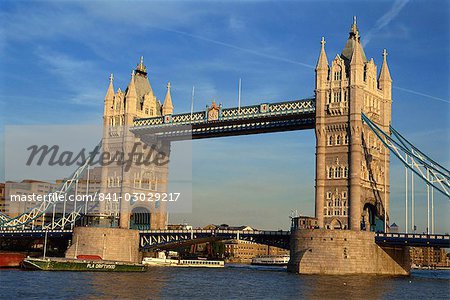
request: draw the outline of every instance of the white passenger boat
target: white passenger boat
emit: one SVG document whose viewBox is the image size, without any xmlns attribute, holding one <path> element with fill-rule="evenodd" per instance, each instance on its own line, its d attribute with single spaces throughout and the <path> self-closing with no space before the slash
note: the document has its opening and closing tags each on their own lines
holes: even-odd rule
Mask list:
<svg viewBox="0 0 450 300">
<path fill-rule="evenodd" d="M 251 264 L 254 265 L 262 265 L 281 266 L 285 266 L 288 264 L 290 257 L 289 255 L 262 255 L 253 258 Z"/>
<path fill-rule="evenodd" d="M 200 267 L 215 268 L 219 268 L 224 267 L 224 262 L 222 261 L 211 260 L 191 259 L 179 259 L 167 258 L 160 256 L 156 258 L 147 257 L 143 259 L 142 264 L 149 266 L 158 266 L 181 267 Z"/>
</svg>

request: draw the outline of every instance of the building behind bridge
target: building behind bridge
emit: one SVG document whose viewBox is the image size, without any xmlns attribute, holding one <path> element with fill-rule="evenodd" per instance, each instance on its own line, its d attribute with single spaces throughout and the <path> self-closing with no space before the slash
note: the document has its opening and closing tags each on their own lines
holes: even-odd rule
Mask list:
<svg viewBox="0 0 450 300">
<path fill-rule="evenodd" d="M 0 212 L 2 213 L 6 213 L 7 207 L 8 205 L 9 207 L 9 203 L 6 202 L 5 191 L 5 183 L 0 183 Z"/>
<path fill-rule="evenodd" d="M 272 246 L 260 244 L 248 241 L 240 240 L 231 240 L 225 242 L 225 257 L 232 262 L 250 263 L 253 258 L 260 255 L 289 255 L 289 250 L 284 249 Z"/>
<path fill-rule="evenodd" d="M 40 195 L 46 195 L 54 191 L 57 187 L 56 183 L 54 183 L 36 180 L 27 179 L 20 182 L 7 181 L 4 185 L 4 205 L 5 213 L 10 217 L 15 217 L 31 209 L 36 206 L 39 202 L 31 201 L 21 201 L 24 199 L 28 197 Z M 35 220 L 34 225 L 38 225 L 42 224 L 42 217 Z M 18 201 L 13 201 L 12 196 L 20 197 L 22 200 Z"/>
<path fill-rule="evenodd" d="M 224 246 L 224 257 L 232 262 L 245 263 L 250 263 L 253 258 L 260 255 L 289 255 L 289 250 L 284 249 L 276 247 L 238 239 L 232 239 L 234 240 L 223 241 Z M 208 230 L 230 230 L 247 231 L 251 231 L 258 230 L 250 226 L 245 225 L 239 226 L 230 226 L 226 224 L 217 225 L 213 224 L 210 224 L 202 228 Z"/>
<path fill-rule="evenodd" d="M 431 268 L 440 267 L 450 267 L 450 261 L 447 253 L 445 249 L 441 248 L 431 247 L 410 247 L 411 262 L 413 266 L 420 267 L 433 267 Z"/>
</svg>

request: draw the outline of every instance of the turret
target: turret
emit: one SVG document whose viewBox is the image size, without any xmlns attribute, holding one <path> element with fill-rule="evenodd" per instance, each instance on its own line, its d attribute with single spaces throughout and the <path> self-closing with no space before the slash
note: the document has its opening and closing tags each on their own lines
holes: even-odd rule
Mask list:
<svg viewBox="0 0 450 300">
<path fill-rule="evenodd" d="M 109 124 L 109 117 L 112 113 L 112 111 L 114 107 L 114 95 L 113 78 L 113 74 L 110 74 L 109 80 L 109 84 L 104 100 L 104 111 L 103 116 L 105 125 Z"/>
<path fill-rule="evenodd" d="M 386 99 L 391 99 L 391 95 L 392 81 L 390 74 L 390 73 L 387 62 L 387 52 L 385 48 L 383 51 L 383 62 L 381 68 L 380 74 L 378 80 L 378 84 L 379 88 L 383 91 L 384 97 Z"/>
<path fill-rule="evenodd" d="M 362 53 L 363 53 L 359 40 L 359 34 L 357 31 L 356 34 L 355 39 L 356 39 L 353 50 L 350 63 L 350 84 L 353 85 L 359 85 L 363 83 L 364 79 L 364 66 L 365 60 Z"/>
<path fill-rule="evenodd" d="M 329 69 L 329 66 L 324 46 L 326 42 L 325 41 L 324 37 L 322 37 L 321 44 L 321 50 L 316 67 L 316 89 L 317 89 L 321 88 L 323 83 L 327 81 Z"/>
<path fill-rule="evenodd" d="M 165 115 L 169 115 L 173 113 L 173 106 L 170 91 L 171 84 L 168 81 L 167 87 L 167 91 L 164 102 L 162 110 L 162 114 Z"/>
<path fill-rule="evenodd" d="M 133 70 L 131 75 L 131 79 L 127 89 L 126 96 L 126 111 L 129 113 L 134 113 L 136 109 L 137 95 L 135 83 L 135 71 Z"/>
<path fill-rule="evenodd" d="M 107 92 L 105 96 L 105 102 L 110 100 L 112 101 L 114 97 L 114 90 L 113 83 L 114 77 L 113 79 L 113 74 L 110 74 L 109 80 L 109 84 Z"/>
</svg>

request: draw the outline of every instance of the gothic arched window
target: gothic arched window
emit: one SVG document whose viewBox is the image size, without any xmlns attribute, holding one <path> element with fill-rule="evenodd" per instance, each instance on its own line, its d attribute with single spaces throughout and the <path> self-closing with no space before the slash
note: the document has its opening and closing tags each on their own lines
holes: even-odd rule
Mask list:
<svg viewBox="0 0 450 300">
<path fill-rule="evenodd" d="M 334 174 L 335 176 L 333 177 L 337 178 L 340 178 L 341 176 L 341 171 L 340 167 L 336 167 L 334 170 Z"/>
<path fill-rule="evenodd" d="M 344 167 L 343 168 L 343 176 L 344 178 L 348 178 L 348 167 L 346 166 Z"/>
<path fill-rule="evenodd" d="M 334 168 L 330 167 L 328 169 L 328 177 L 329 179 L 333 178 L 333 169 Z"/>
<path fill-rule="evenodd" d="M 332 146 L 333 144 L 333 137 L 331 134 L 328 138 L 328 146 Z"/>
</svg>

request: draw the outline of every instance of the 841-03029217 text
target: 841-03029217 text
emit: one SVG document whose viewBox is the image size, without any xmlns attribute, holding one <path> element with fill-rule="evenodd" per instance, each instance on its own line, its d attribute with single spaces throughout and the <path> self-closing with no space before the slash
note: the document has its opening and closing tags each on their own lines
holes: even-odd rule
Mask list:
<svg viewBox="0 0 450 300">
<path fill-rule="evenodd" d="M 136 201 L 145 202 L 159 202 L 157 201 L 166 202 L 175 202 L 180 198 L 181 193 L 160 193 L 156 192 L 154 193 L 148 192 L 150 193 L 125 193 L 122 195 L 119 193 L 98 193 L 98 201 L 120 201 L 125 200 L 123 201 L 138 202 Z"/>
</svg>

